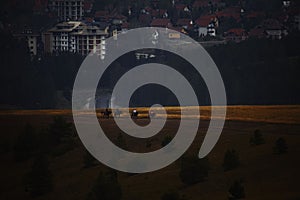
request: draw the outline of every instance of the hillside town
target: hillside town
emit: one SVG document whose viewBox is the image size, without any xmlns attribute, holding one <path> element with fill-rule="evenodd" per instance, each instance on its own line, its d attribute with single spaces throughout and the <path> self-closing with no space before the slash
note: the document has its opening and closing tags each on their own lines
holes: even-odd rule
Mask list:
<svg viewBox="0 0 300 200">
<path fill-rule="evenodd" d="M 82 55 L 86 55 L 92 52 L 97 53 L 104 59 L 106 53 L 105 46 L 105 38 L 125 32 L 130 29 L 141 27 L 161 27 L 171 30 L 175 30 L 189 36 L 203 44 L 214 45 L 223 44 L 229 42 L 233 42 L 237 43 L 252 38 L 267 38 L 279 40 L 294 32 L 300 31 L 300 9 L 298 1 L 272 1 L 222 0 L 161 0 L 115 1 L 79 0 L 33 0 L 31 9 L 33 18 L 41 18 L 41 22 L 34 24 L 27 23 L 21 24 L 12 24 L 4 20 L 0 22 L 1 28 L 9 31 L 13 34 L 15 38 L 24 39 L 28 42 L 28 46 L 31 56 L 50 54 L 59 54 L 63 52 L 77 53 Z M 9 1 L 9 6 L 14 7 L 19 1 Z M 178 35 L 170 34 L 175 39 L 180 39 Z"/>
</svg>

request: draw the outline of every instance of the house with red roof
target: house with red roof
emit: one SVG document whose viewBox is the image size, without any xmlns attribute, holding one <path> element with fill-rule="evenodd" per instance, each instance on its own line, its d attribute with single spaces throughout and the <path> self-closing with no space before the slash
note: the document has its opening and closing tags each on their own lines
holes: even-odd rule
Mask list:
<svg viewBox="0 0 300 200">
<path fill-rule="evenodd" d="M 229 7 L 215 13 L 218 18 L 222 18 L 222 17 L 226 18 L 230 18 L 231 17 L 235 19 L 236 21 L 240 21 L 241 19 L 241 8 L 239 7 Z"/>
<path fill-rule="evenodd" d="M 152 18 L 164 18 L 165 14 L 166 16 L 167 10 L 163 9 L 154 9 L 156 10 L 151 10 L 151 14 Z"/>
<path fill-rule="evenodd" d="M 139 17 L 138 22 L 139 20 L 139 23 L 145 26 L 149 26 L 151 24 L 152 20 L 152 18 L 150 14 L 140 14 Z"/>
<path fill-rule="evenodd" d="M 214 36 L 216 36 L 216 28 L 218 28 L 218 18 L 214 15 L 203 15 L 205 16 L 201 16 L 195 21 L 195 25 L 198 26 L 198 33 L 199 37 L 203 37 L 207 35 Z"/>
<path fill-rule="evenodd" d="M 204 8 L 209 6 L 209 0 L 196 0 L 193 4 L 193 8 L 195 9 Z"/>
<path fill-rule="evenodd" d="M 175 7 L 178 12 L 184 11 L 184 10 L 187 6 L 184 4 L 176 4 Z"/>
<path fill-rule="evenodd" d="M 249 37 L 256 38 L 262 38 L 266 37 L 265 30 L 265 29 L 260 26 L 258 26 L 254 28 L 249 31 L 249 34 L 248 32 Z"/>
<path fill-rule="evenodd" d="M 170 19 L 164 18 L 156 18 L 158 19 L 153 19 L 150 25 L 152 26 L 150 27 L 166 27 L 164 28 L 172 27 L 172 25 Z"/>
<path fill-rule="evenodd" d="M 262 22 L 262 26 L 265 30 L 267 38 L 276 39 L 281 39 L 288 34 L 286 27 L 277 20 L 273 19 L 267 19 Z"/>
<path fill-rule="evenodd" d="M 192 19 L 186 18 L 180 18 L 182 19 L 178 19 L 176 23 L 176 26 L 181 27 L 187 30 L 190 29 L 192 29 L 194 27 L 194 23 L 193 23 Z"/>
<path fill-rule="evenodd" d="M 248 38 L 248 34 L 245 29 L 241 28 L 233 28 L 231 29 L 230 29 L 224 33 L 225 39 L 228 41 L 240 42 L 246 40 Z"/>
</svg>

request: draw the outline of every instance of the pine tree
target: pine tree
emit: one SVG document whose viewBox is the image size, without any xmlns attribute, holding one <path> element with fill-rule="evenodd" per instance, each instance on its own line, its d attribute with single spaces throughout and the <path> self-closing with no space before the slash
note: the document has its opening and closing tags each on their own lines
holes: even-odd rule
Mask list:
<svg viewBox="0 0 300 200">
<path fill-rule="evenodd" d="M 92 188 L 92 189 L 87 198 L 89 200 L 120 200 L 122 196 L 122 192 L 120 184 L 119 184 L 117 175 L 116 171 L 111 170 L 111 171 L 104 173 L 100 173 Z"/>
<path fill-rule="evenodd" d="M 237 168 L 240 164 L 238 153 L 233 149 L 231 150 L 227 150 L 227 152 L 225 154 L 223 163 L 222 167 L 223 166 L 224 171 L 227 171 Z"/>
<path fill-rule="evenodd" d="M 28 174 L 26 178 L 26 190 L 30 193 L 32 197 L 40 196 L 45 194 L 51 192 L 53 188 L 52 175 L 52 174 L 49 169 L 49 165 L 47 160 L 45 156 L 39 155 L 34 161 L 32 165 L 31 170 Z"/>
</svg>

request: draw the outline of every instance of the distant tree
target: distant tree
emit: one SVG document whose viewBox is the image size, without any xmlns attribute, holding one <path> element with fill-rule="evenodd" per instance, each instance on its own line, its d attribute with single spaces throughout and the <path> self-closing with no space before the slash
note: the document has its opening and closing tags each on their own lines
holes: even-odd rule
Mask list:
<svg viewBox="0 0 300 200">
<path fill-rule="evenodd" d="M 188 185 L 196 184 L 196 183 L 204 181 L 208 176 L 209 167 L 209 163 L 208 158 L 199 159 L 196 157 L 183 157 L 181 161 L 181 167 L 179 175 L 182 182 Z"/>
<path fill-rule="evenodd" d="M 282 154 L 287 152 L 288 147 L 286 142 L 284 138 L 281 137 L 277 139 L 275 143 L 275 146 L 273 148 L 275 154 Z"/>
<path fill-rule="evenodd" d="M 250 138 L 250 144 L 253 145 L 260 145 L 265 143 L 265 139 L 264 139 L 262 134 L 260 130 L 258 130 L 258 129 L 254 131 L 254 135 Z"/>
<path fill-rule="evenodd" d="M 120 200 L 122 196 L 122 192 L 120 184 L 119 184 L 117 175 L 116 171 L 111 171 L 104 173 L 101 172 L 98 177 L 92 188 L 91 192 L 88 195 L 87 199 L 90 200 Z"/>
<path fill-rule="evenodd" d="M 237 181 L 235 181 L 231 186 L 229 189 L 229 200 L 236 200 L 245 198 L 245 193 L 243 185 L 243 181 L 241 180 Z"/>
<path fill-rule="evenodd" d="M 239 156 L 236 150 L 232 149 L 233 150 L 227 150 L 227 152 L 225 154 L 223 163 L 222 167 L 223 166 L 224 171 L 228 171 L 236 168 L 240 165 Z"/>
<path fill-rule="evenodd" d="M 161 200 L 180 200 L 180 197 L 178 193 L 176 192 L 167 192 L 162 195 Z"/>
<path fill-rule="evenodd" d="M 45 194 L 51 192 L 53 188 L 52 175 L 52 174 L 49 169 L 49 165 L 47 160 L 45 156 L 41 155 L 39 155 L 34 161 L 32 165 L 31 170 L 28 174 L 25 180 L 26 180 L 26 191 L 30 192 L 31 196 L 34 197 L 40 196 Z"/>
<path fill-rule="evenodd" d="M 146 148 L 151 148 L 152 144 L 151 140 L 147 140 L 146 143 Z"/>
<path fill-rule="evenodd" d="M 72 124 L 68 122 L 61 116 L 57 116 L 53 118 L 53 123 L 49 125 L 49 132 L 51 136 L 53 144 L 59 144 L 64 140 L 69 138 L 74 135 L 73 134 L 72 128 Z"/>
<path fill-rule="evenodd" d="M 161 144 L 162 147 L 164 147 L 169 144 L 172 140 L 172 137 L 170 136 L 165 136 L 162 141 Z"/>
<path fill-rule="evenodd" d="M 84 168 L 87 168 L 92 167 L 98 164 L 98 161 L 86 150 L 84 155 L 83 158 Z"/>
<path fill-rule="evenodd" d="M 14 157 L 16 161 L 23 161 L 27 160 L 33 156 L 37 149 L 37 141 L 36 130 L 29 124 L 27 124 L 20 135 L 18 137 L 14 146 Z"/>
<path fill-rule="evenodd" d="M 117 146 L 123 149 L 126 149 L 127 146 L 126 141 L 122 133 L 119 133 L 118 137 L 117 135 L 116 144 Z"/>
</svg>

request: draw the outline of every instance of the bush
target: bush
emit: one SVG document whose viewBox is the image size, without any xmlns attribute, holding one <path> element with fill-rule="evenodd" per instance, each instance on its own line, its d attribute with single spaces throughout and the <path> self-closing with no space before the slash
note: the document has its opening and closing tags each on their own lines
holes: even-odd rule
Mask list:
<svg viewBox="0 0 300 200">
<path fill-rule="evenodd" d="M 188 185 L 196 184 L 196 183 L 204 181 L 208 176 L 209 166 L 209 162 L 207 158 L 200 159 L 196 157 L 183 157 L 181 161 L 180 177 L 182 182 Z"/>
<path fill-rule="evenodd" d="M 227 171 L 237 168 L 240 164 L 238 153 L 233 149 L 231 150 L 227 150 L 227 152 L 225 154 L 223 163 L 222 167 L 223 166 L 224 171 Z"/>
<path fill-rule="evenodd" d="M 169 144 L 172 140 L 172 137 L 170 136 L 165 136 L 161 143 L 161 146 L 164 147 Z"/>
<path fill-rule="evenodd" d="M 87 168 L 95 166 L 99 163 L 98 162 L 86 149 L 84 156 L 83 157 L 84 168 Z"/>
<path fill-rule="evenodd" d="M 100 173 L 96 181 L 95 182 L 93 187 L 87 198 L 89 200 L 100 200 L 98 199 L 105 200 L 120 200 L 122 196 L 122 192 L 121 187 L 118 181 L 117 173 L 116 172 L 111 170 L 111 171 L 104 173 Z"/>
<path fill-rule="evenodd" d="M 23 161 L 27 160 L 33 156 L 36 153 L 37 149 L 37 141 L 36 130 L 29 124 L 27 124 L 22 132 L 18 137 L 14 146 L 14 157 L 16 161 Z"/>
<path fill-rule="evenodd" d="M 244 188 L 242 183 L 244 182 L 241 180 L 237 181 L 235 181 L 231 186 L 228 192 L 229 192 L 229 199 L 232 200 L 236 200 L 240 199 L 245 198 L 245 193 Z"/>
<path fill-rule="evenodd" d="M 161 200 L 180 200 L 179 194 L 176 192 L 166 192 L 168 193 L 164 193 L 161 198 Z"/>
<path fill-rule="evenodd" d="M 26 178 L 26 191 L 30 192 L 31 196 L 34 197 L 40 196 L 45 194 L 51 192 L 53 188 L 52 178 L 52 174 L 49 169 L 49 165 L 46 158 L 43 156 L 38 156 L 34 161 L 30 171 Z"/>
<path fill-rule="evenodd" d="M 250 139 L 250 144 L 253 145 L 258 145 L 265 144 L 265 139 L 264 139 L 262 134 L 260 130 L 256 130 L 255 129 L 254 134 Z"/>
<path fill-rule="evenodd" d="M 70 151 L 74 149 L 75 147 L 75 142 L 72 140 L 68 140 L 70 141 L 66 141 L 66 142 L 55 147 L 53 149 L 51 153 L 52 153 L 51 155 L 55 157 L 57 157 L 61 156 Z"/>
<path fill-rule="evenodd" d="M 287 152 L 288 147 L 284 138 L 281 137 L 277 139 L 275 143 L 275 146 L 273 148 L 274 153 L 277 154 L 282 154 Z"/>
</svg>

